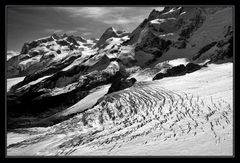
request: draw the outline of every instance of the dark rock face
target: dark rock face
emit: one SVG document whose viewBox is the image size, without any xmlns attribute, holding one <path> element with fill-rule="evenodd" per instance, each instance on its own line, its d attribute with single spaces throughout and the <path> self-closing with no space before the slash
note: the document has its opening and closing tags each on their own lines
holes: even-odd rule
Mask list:
<svg viewBox="0 0 240 163">
<path fill-rule="evenodd" d="M 75 45 L 79 45 L 77 42 L 77 41 L 74 36 L 69 36 L 68 38 L 67 36 L 67 41 L 74 44 Z M 83 40 L 83 39 L 82 38 L 82 40 Z"/>
<path fill-rule="evenodd" d="M 186 68 L 186 72 L 189 73 L 196 71 L 200 69 L 201 69 L 202 66 L 201 66 L 197 64 L 192 63 L 188 63 L 185 68 Z"/>
<path fill-rule="evenodd" d="M 193 57 L 193 60 L 199 60 L 209 58 L 211 63 L 217 62 L 221 60 L 223 61 L 225 58 L 230 59 L 234 58 L 233 57 L 233 34 L 232 27 L 230 26 L 226 28 L 226 32 L 223 39 L 219 41 L 215 41 L 209 44 L 208 44 L 200 49 L 197 54 Z M 213 48 L 215 49 L 211 52 L 208 52 L 208 51 Z M 204 55 L 205 53 L 205 57 Z"/>
<path fill-rule="evenodd" d="M 144 52 L 153 54 L 155 58 L 153 60 L 162 56 L 163 54 L 164 53 L 169 50 L 169 48 L 172 44 L 173 43 L 169 40 L 163 39 L 156 36 L 151 33 L 149 33 L 142 41 L 142 42 L 137 44 L 135 50 L 135 52 L 140 51 L 138 50 L 144 51 Z"/>
<path fill-rule="evenodd" d="M 183 25 L 179 34 L 180 38 L 184 39 L 184 40 L 189 38 L 193 32 L 197 30 L 203 23 L 206 19 L 206 15 L 205 17 L 201 8 L 197 8 L 196 10 L 196 14 L 195 17 L 190 19 L 190 23 L 189 23 L 185 25 L 185 23 L 183 22 L 180 23 Z"/>
<path fill-rule="evenodd" d="M 219 61 L 220 60 L 224 60 L 225 58 L 229 59 L 233 61 L 233 38 L 232 36 L 229 40 L 221 42 L 220 44 L 220 42 L 216 45 L 219 46 L 217 50 L 214 52 L 210 58 L 210 62 L 214 63 L 215 62 Z"/>
<path fill-rule="evenodd" d="M 202 66 L 201 66 L 197 64 L 192 63 L 188 63 L 186 66 L 182 65 L 182 64 L 178 66 L 172 67 L 172 68 L 167 70 L 166 73 L 158 73 L 158 74 L 154 76 L 153 80 L 157 80 L 161 79 L 165 77 L 169 77 L 178 76 L 185 75 L 186 73 L 190 73 L 198 70 L 201 69 Z"/>
<path fill-rule="evenodd" d="M 173 43 L 169 40 L 161 39 L 161 38 L 154 36 L 156 35 L 150 34 L 149 33 L 148 37 L 145 37 L 142 41 L 141 43 L 137 44 L 136 48 L 137 50 L 139 49 L 143 49 L 145 51 L 150 51 L 149 49 L 157 48 L 158 49 L 162 51 L 167 51 L 168 47 Z"/>
<path fill-rule="evenodd" d="M 87 40 L 80 36 L 70 36 L 72 37 L 77 41 L 79 41 L 85 43 L 87 42 Z"/>
<path fill-rule="evenodd" d="M 112 84 L 110 88 L 109 89 L 107 94 L 118 91 L 131 87 L 137 80 L 134 78 L 127 79 L 119 72 L 117 72 L 112 79 Z"/>
<path fill-rule="evenodd" d="M 23 54 L 27 54 L 27 53 L 29 49 L 29 44 L 28 43 L 24 43 L 24 44 L 20 53 Z"/>
<path fill-rule="evenodd" d="M 94 46 L 97 47 L 101 47 L 101 45 L 103 45 L 107 39 L 111 38 L 112 37 L 118 37 L 118 36 L 114 29 L 111 27 L 112 28 L 108 28 L 103 34 L 100 38 L 96 45 Z"/>
<path fill-rule="evenodd" d="M 142 23 L 131 33 L 130 32 L 129 37 L 130 39 L 125 41 L 122 45 L 124 46 L 131 45 L 135 43 L 136 43 L 136 42 L 138 39 L 141 32 L 148 23 L 148 19 L 144 19 Z"/>
<path fill-rule="evenodd" d="M 186 40 L 180 40 L 176 42 L 174 42 L 173 47 L 180 49 L 182 49 L 186 48 L 187 45 Z"/>
<path fill-rule="evenodd" d="M 210 49 L 218 43 L 216 42 L 217 41 L 213 42 L 201 48 L 197 54 L 197 56 L 196 54 L 193 58 L 193 60 L 196 60 L 198 58 L 204 53 Z"/>
</svg>

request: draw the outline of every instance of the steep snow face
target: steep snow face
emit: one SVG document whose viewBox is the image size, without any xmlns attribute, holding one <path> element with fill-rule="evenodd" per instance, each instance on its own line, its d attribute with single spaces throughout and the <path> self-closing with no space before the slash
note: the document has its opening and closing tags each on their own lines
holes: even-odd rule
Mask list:
<svg viewBox="0 0 240 163">
<path fill-rule="evenodd" d="M 84 98 L 77 103 L 70 107 L 65 110 L 45 119 L 45 120 L 52 119 L 56 118 L 70 115 L 76 113 L 84 112 L 85 110 L 89 109 L 95 104 L 96 104 L 99 99 L 100 98 L 104 96 L 107 92 L 110 86 L 111 85 L 103 85 L 105 86 L 100 86 L 91 90 L 89 95 Z"/>
<path fill-rule="evenodd" d="M 98 104 L 92 108 L 73 117 L 68 120 L 47 128 L 35 128 L 21 129 L 8 133 L 8 140 L 7 155 L 143 155 L 147 156 L 174 155 L 232 155 L 233 140 L 232 129 L 233 122 L 232 117 L 232 109 L 233 105 L 232 100 L 232 74 L 233 66 L 230 62 L 229 64 L 213 65 L 183 77 L 178 77 L 168 78 L 157 81 L 136 83 L 133 87 L 107 95 L 100 99 Z M 22 129 L 25 135 L 20 135 L 20 133 Z"/>
</svg>

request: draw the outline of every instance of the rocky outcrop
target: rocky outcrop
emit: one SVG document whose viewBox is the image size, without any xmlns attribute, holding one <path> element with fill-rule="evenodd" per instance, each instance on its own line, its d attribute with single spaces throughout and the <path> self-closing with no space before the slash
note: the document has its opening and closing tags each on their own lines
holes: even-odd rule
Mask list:
<svg viewBox="0 0 240 163">
<path fill-rule="evenodd" d="M 157 80 L 167 77 L 171 77 L 185 75 L 187 73 L 191 73 L 200 69 L 201 69 L 202 66 L 201 66 L 197 64 L 191 63 L 189 63 L 185 66 L 182 64 L 178 66 L 176 66 L 166 70 L 167 71 L 163 73 L 159 73 L 153 77 L 153 80 Z"/>
<path fill-rule="evenodd" d="M 131 87 L 136 81 L 136 79 L 134 78 L 126 79 L 126 76 L 121 73 L 122 72 L 117 72 L 112 78 L 112 83 L 110 88 L 109 89 L 107 94 L 118 91 Z"/>
<path fill-rule="evenodd" d="M 147 36 L 142 39 L 142 42 L 138 43 L 136 46 L 135 51 L 137 51 L 141 50 L 148 53 L 151 53 L 157 57 L 161 57 L 161 55 L 169 49 L 169 46 L 173 43 L 169 40 L 162 39 L 156 36 L 151 33 L 150 32 Z"/>
<path fill-rule="evenodd" d="M 226 33 L 224 35 L 224 39 L 223 39 L 219 41 L 215 41 L 211 43 L 206 45 L 200 49 L 196 55 L 191 59 L 196 60 L 197 60 L 201 61 L 207 59 L 209 59 L 211 63 L 220 61 L 224 61 L 225 59 L 232 60 L 233 58 L 233 35 L 232 26 L 228 26 L 226 29 Z"/>
</svg>

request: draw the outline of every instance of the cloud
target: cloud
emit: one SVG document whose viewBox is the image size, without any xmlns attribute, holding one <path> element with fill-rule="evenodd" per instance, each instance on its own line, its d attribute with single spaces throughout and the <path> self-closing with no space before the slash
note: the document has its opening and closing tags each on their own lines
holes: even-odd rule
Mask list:
<svg viewBox="0 0 240 163">
<path fill-rule="evenodd" d="M 138 22 L 136 23 L 143 21 L 143 20 L 142 16 L 133 16 L 131 17 L 127 17 L 129 18 L 123 17 L 116 17 L 109 20 L 103 20 L 104 23 L 109 24 L 124 25 L 131 23 L 135 23 Z"/>
<path fill-rule="evenodd" d="M 60 29 L 48 28 L 44 30 L 44 32 L 52 34 L 53 33 L 59 33 L 74 34 L 80 32 L 80 33 L 85 32 L 82 34 L 89 35 L 93 33 L 89 31 L 89 29 L 82 27 L 77 27 L 75 28 L 66 30 Z"/>
<path fill-rule="evenodd" d="M 110 10 L 105 7 L 55 7 L 55 9 L 65 11 L 69 13 L 71 17 L 77 17 L 79 16 L 89 18 L 98 18 L 103 16 L 111 12 L 111 8 Z"/>
<path fill-rule="evenodd" d="M 73 34 L 79 32 L 76 30 L 68 30 L 70 31 L 65 31 L 65 33 L 69 34 Z"/>
<path fill-rule="evenodd" d="M 93 20 L 102 22 L 108 24 L 117 24 L 117 25 L 137 22 L 138 23 L 148 16 L 152 9 L 162 10 L 164 8 L 162 7 L 55 7 L 55 9 L 66 12 L 68 13 L 70 17 L 80 17 L 89 18 Z"/>
<path fill-rule="evenodd" d="M 61 29 L 57 29 L 52 28 L 48 29 L 43 30 L 48 33 L 62 33 L 64 31 Z"/>
<path fill-rule="evenodd" d="M 82 27 L 78 27 L 76 28 L 75 29 L 75 30 L 80 31 L 88 31 L 90 29 Z"/>
<path fill-rule="evenodd" d="M 92 35 L 94 33 L 90 32 L 86 32 L 81 34 L 84 36 Z"/>
</svg>

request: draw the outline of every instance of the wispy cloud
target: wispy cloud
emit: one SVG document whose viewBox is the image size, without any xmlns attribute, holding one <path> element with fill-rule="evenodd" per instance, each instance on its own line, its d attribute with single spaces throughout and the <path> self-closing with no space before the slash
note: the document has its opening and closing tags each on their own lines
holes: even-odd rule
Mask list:
<svg viewBox="0 0 240 163">
<path fill-rule="evenodd" d="M 65 10 L 69 12 L 70 12 L 72 17 L 81 16 L 88 18 L 98 18 L 103 16 L 107 14 L 112 11 L 106 9 L 105 7 L 101 8 L 102 7 L 82 7 L 80 8 L 76 7 L 72 7 L 68 8 L 62 7 L 64 8 L 59 8 Z"/>
<path fill-rule="evenodd" d="M 81 17 L 88 18 L 92 19 L 96 21 L 100 21 L 107 24 L 117 25 L 121 25 L 131 23 L 138 23 L 144 19 L 149 13 L 152 9 L 162 10 L 164 8 L 162 7 L 145 7 L 147 8 L 139 7 L 55 7 L 55 9 L 67 12 L 68 13 L 70 17 Z"/>
<path fill-rule="evenodd" d="M 49 29 L 45 29 L 44 31 L 48 33 L 61 33 L 65 31 L 61 29 L 57 29 L 51 28 Z"/>
<path fill-rule="evenodd" d="M 85 31 L 90 31 L 86 28 L 79 27 L 75 28 L 71 30 L 67 30 L 59 29 L 50 28 L 43 30 L 47 33 L 51 33 L 49 34 L 55 33 L 59 33 L 74 34 L 80 32 L 80 33 L 83 32 L 89 33 L 91 32 L 87 32 Z"/>
<path fill-rule="evenodd" d="M 125 17 L 121 17 L 113 16 L 112 19 L 108 20 L 103 20 L 104 23 L 109 24 L 125 25 L 130 23 L 141 22 L 143 20 L 142 16 L 132 16 L 127 18 Z"/>
<path fill-rule="evenodd" d="M 89 29 L 84 27 L 76 27 L 75 30 L 80 31 L 89 31 Z"/>
<path fill-rule="evenodd" d="M 76 30 L 68 30 L 70 31 L 65 31 L 65 33 L 69 34 L 73 34 L 79 32 Z"/>
<path fill-rule="evenodd" d="M 86 32 L 81 34 L 84 36 L 88 36 L 94 34 L 91 32 Z"/>
<path fill-rule="evenodd" d="M 69 34 L 69 35 L 78 33 L 82 35 L 83 36 L 88 36 L 94 34 L 86 28 L 80 27 L 76 27 L 78 28 L 75 28 L 72 30 L 54 29 L 54 28 L 45 29 L 44 31 L 49 34 L 58 33 L 58 34 L 62 34 L 64 33 Z"/>
</svg>

